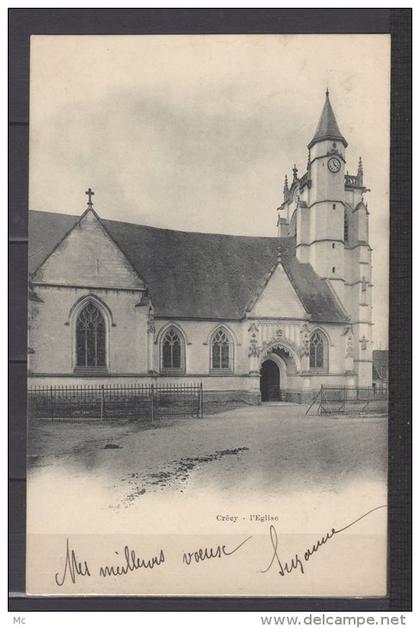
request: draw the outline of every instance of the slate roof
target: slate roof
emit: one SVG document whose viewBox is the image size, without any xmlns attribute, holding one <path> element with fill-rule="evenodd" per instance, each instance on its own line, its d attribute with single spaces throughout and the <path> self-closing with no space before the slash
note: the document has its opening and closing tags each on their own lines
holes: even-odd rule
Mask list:
<svg viewBox="0 0 420 628">
<path fill-rule="evenodd" d="M 338 140 L 343 142 L 345 146 L 347 146 L 347 142 L 340 131 L 330 102 L 328 89 L 326 93 L 326 98 L 319 122 L 313 138 L 308 146 L 309 150 L 316 142 L 327 139 L 332 140 Z"/>
<path fill-rule="evenodd" d="M 311 320 L 327 322 L 347 322 L 347 318 L 328 284 L 315 273 L 311 265 L 300 263 L 294 255 L 294 238 L 235 236 L 170 230 L 110 220 L 101 220 L 105 227 L 147 284 L 156 316 L 237 320 L 244 318 L 248 306 L 276 262 L 280 248 L 283 266 Z M 79 216 L 37 211 L 30 211 L 29 216 L 29 272 L 33 273 L 78 220 Z"/>
</svg>

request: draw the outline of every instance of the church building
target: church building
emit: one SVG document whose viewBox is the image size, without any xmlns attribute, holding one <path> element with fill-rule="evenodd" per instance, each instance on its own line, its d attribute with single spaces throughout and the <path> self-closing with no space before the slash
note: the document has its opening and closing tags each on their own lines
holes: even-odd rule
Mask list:
<svg viewBox="0 0 420 628">
<path fill-rule="evenodd" d="M 29 211 L 29 240 L 28 385 L 66 385 L 134 383 L 203 383 L 204 394 L 221 400 L 238 399 L 251 403 L 268 400 L 303 401 L 312 398 L 322 385 L 364 387 L 372 385 L 372 311 L 371 254 L 362 160 L 355 175 L 347 174 L 346 153 L 347 142 L 338 127 L 327 90 L 325 102 L 315 134 L 309 143 L 306 172 L 300 177 L 295 166 L 290 181 L 285 180 L 282 203 L 278 209 L 276 237 L 254 237 L 185 232 L 103 219 L 95 208 L 89 188 L 87 208 L 81 216 L 37 211 Z"/>
</svg>

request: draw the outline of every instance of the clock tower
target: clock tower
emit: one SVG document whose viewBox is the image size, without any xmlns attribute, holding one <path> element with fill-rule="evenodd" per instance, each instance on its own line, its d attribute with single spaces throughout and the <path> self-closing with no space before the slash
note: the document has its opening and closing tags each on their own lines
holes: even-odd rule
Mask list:
<svg viewBox="0 0 420 628">
<path fill-rule="evenodd" d="M 327 89 L 321 116 L 313 137 L 308 145 L 308 159 L 305 173 L 299 177 L 297 167 L 293 167 L 293 178 L 290 184 L 286 176 L 283 192 L 284 200 L 278 210 L 278 234 L 282 237 L 295 237 L 296 255 L 300 262 L 310 264 L 319 276 L 332 288 L 350 323 L 342 334 L 347 343 L 345 351 L 347 358 L 346 373 L 355 378 L 349 385 L 370 386 L 372 374 L 372 277 L 371 249 L 369 241 L 368 207 L 363 195 L 370 190 L 364 186 L 363 162 L 360 158 L 356 175 L 349 175 L 346 162 L 347 141 L 339 129 Z"/>
<path fill-rule="evenodd" d="M 299 260 L 305 263 L 310 263 L 319 276 L 328 281 L 340 300 L 344 305 L 344 229 L 345 203 L 345 151 L 348 143 L 339 129 L 327 90 L 321 116 L 313 138 L 308 145 L 307 184 L 306 194 L 301 195 L 296 236 L 296 253 Z"/>
</svg>

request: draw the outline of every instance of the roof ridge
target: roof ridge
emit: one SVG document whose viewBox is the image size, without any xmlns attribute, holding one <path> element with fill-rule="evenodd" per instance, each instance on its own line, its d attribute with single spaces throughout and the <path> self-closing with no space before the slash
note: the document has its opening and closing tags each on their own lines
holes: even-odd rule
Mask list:
<svg viewBox="0 0 420 628">
<path fill-rule="evenodd" d="M 259 239 L 274 240 L 284 242 L 292 238 L 290 237 L 283 237 L 259 235 L 233 234 L 229 234 L 213 232 L 197 231 L 192 231 L 177 229 L 173 229 L 166 227 L 157 227 L 152 225 L 148 225 L 140 223 L 129 222 L 112 218 L 103 218 L 94 210 L 93 210 L 101 222 L 111 222 L 159 231 L 166 231 L 174 233 L 209 236 L 215 235 L 214 236 L 230 238 Z M 29 213 L 47 214 L 55 216 L 64 216 L 75 219 L 78 223 L 85 212 L 89 210 L 85 210 L 82 215 L 78 216 L 78 215 L 59 212 L 55 212 L 40 210 L 29 210 Z"/>
<path fill-rule="evenodd" d="M 181 232 L 100 218 L 100 224 L 116 243 L 147 285 L 157 316 L 166 316 L 195 319 L 242 320 L 246 314 L 247 308 L 273 272 L 279 248 L 283 267 L 304 310 L 310 313 L 312 320 L 344 323 L 345 318 L 330 289 L 315 272 L 310 264 L 302 264 L 295 256 L 294 237 L 236 236 L 225 234 L 202 234 L 198 236 L 193 232 Z M 29 223 L 30 269 L 37 268 L 39 263 L 74 226 L 81 217 L 53 212 L 31 211 Z"/>
</svg>

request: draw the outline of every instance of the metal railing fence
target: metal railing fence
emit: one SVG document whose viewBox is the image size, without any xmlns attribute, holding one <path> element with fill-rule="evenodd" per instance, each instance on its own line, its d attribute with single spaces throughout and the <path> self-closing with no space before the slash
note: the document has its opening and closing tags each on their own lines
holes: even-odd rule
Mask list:
<svg viewBox="0 0 420 628">
<path fill-rule="evenodd" d="M 364 387 L 326 386 L 322 385 L 305 414 L 333 415 L 342 414 L 346 414 L 350 415 L 370 413 L 382 413 L 387 411 L 388 399 L 388 390 L 384 388 Z"/>
<path fill-rule="evenodd" d="M 33 386 L 28 389 L 28 418 L 46 418 L 51 420 L 70 419 L 76 420 L 91 419 L 97 419 L 101 420 L 126 418 L 153 421 L 157 419 L 185 416 L 203 417 L 203 388 L 201 384 L 131 384 L 63 386 Z"/>
</svg>

